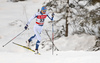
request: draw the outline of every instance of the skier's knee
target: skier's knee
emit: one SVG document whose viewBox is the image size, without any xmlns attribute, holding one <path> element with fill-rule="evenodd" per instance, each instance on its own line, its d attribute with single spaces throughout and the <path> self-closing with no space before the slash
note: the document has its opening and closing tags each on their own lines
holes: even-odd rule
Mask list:
<svg viewBox="0 0 100 63">
<path fill-rule="evenodd" d="M 36 45 L 39 45 L 40 43 L 40 41 L 38 39 Z"/>
</svg>

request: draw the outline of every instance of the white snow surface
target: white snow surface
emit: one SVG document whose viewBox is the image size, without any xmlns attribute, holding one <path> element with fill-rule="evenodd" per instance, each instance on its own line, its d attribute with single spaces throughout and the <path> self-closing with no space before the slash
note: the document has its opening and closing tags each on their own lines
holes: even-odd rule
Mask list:
<svg viewBox="0 0 100 63">
<path fill-rule="evenodd" d="M 55 52 L 56 54 L 55 55 L 51 55 L 51 53 L 49 52 L 45 52 L 41 54 L 43 55 L 35 55 L 32 53 L 13 53 L 9 52 L 11 53 L 7 52 L 1 52 L 0 55 L 0 63 L 100 63 L 100 59 L 99 61 L 100 57 L 100 52 L 99 51 L 97 52 L 89 52 L 79 51 L 81 52 L 77 51 L 69 51 L 63 52 L 64 51 L 60 52 Z"/>
<path fill-rule="evenodd" d="M 40 9 L 42 5 L 43 2 L 48 0 L 31 0 L 20 2 L 15 3 L 11 2 L 7 2 L 7 0 L 0 0 L 0 63 L 100 63 L 100 51 L 96 52 L 90 51 L 85 51 L 88 49 L 94 46 L 95 42 L 95 38 L 94 36 L 82 34 L 83 35 L 76 35 L 70 36 L 70 35 L 67 37 L 63 37 L 57 40 L 55 40 L 55 45 L 61 50 L 59 51 L 55 51 L 53 55 L 51 50 L 49 51 L 44 50 L 46 49 L 41 49 L 39 50 L 41 54 L 42 55 L 37 55 L 30 51 L 23 48 L 17 46 L 11 43 L 10 43 L 4 47 L 1 47 L 11 39 L 25 29 L 24 28 L 24 27 L 27 22 L 27 21 L 33 14 L 37 12 L 37 9 Z M 33 20 L 30 25 L 30 29 L 26 31 L 21 35 L 11 42 L 21 43 L 19 44 L 26 45 L 25 41 L 31 36 L 34 35 L 33 29 L 32 29 L 35 22 L 34 21 L 36 20 Z M 49 24 L 45 24 L 44 27 L 44 29 L 50 29 L 52 28 L 47 25 Z M 46 36 L 42 34 L 42 36 L 46 37 Z M 49 20 L 47 19 L 46 19 L 47 21 L 45 23 Z M 47 38 L 42 38 L 45 39 Z M 26 8 L 26 12 L 25 10 Z"/>
</svg>

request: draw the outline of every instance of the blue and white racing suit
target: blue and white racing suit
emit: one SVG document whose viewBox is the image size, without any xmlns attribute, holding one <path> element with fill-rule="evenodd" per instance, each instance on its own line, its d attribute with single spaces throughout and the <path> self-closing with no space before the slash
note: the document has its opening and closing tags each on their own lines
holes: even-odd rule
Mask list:
<svg viewBox="0 0 100 63">
<path fill-rule="evenodd" d="M 34 36 L 30 37 L 31 38 L 27 41 L 31 42 L 33 39 L 37 39 L 36 46 L 37 51 L 41 40 L 41 36 L 40 35 L 42 31 L 45 19 L 47 17 L 51 20 L 53 20 L 53 17 L 49 17 L 48 13 L 47 12 L 44 14 L 40 13 L 42 12 L 37 12 L 36 14 L 29 19 L 27 25 L 29 25 L 31 21 L 35 18 L 36 18 L 36 24 L 34 26 L 34 34 L 35 32 Z"/>
</svg>

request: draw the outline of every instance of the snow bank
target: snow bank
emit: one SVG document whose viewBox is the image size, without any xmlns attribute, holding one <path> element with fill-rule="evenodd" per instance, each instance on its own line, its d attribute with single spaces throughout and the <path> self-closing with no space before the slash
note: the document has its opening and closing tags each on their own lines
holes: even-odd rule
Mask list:
<svg viewBox="0 0 100 63">
<path fill-rule="evenodd" d="M 57 40 L 55 40 L 55 44 L 57 48 L 58 46 L 58 49 L 62 51 L 75 50 L 87 50 L 94 46 L 95 44 L 95 36 L 88 35 L 84 34 L 80 35 L 74 35 L 66 37 L 63 37 Z"/>
</svg>

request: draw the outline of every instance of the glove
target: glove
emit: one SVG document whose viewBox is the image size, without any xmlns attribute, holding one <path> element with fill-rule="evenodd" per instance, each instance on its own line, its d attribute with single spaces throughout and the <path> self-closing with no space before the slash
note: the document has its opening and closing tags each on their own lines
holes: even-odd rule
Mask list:
<svg viewBox="0 0 100 63">
<path fill-rule="evenodd" d="M 54 17 L 54 15 L 56 14 L 52 13 L 52 17 Z"/>
<path fill-rule="evenodd" d="M 51 19 L 53 22 L 54 15 L 56 14 L 52 13 L 52 17 Z"/>
<path fill-rule="evenodd" d="M 28 26 L 27 23 L 25 27 L 24 26 L 25 30 L 27 30 Z"/>
</svg>

